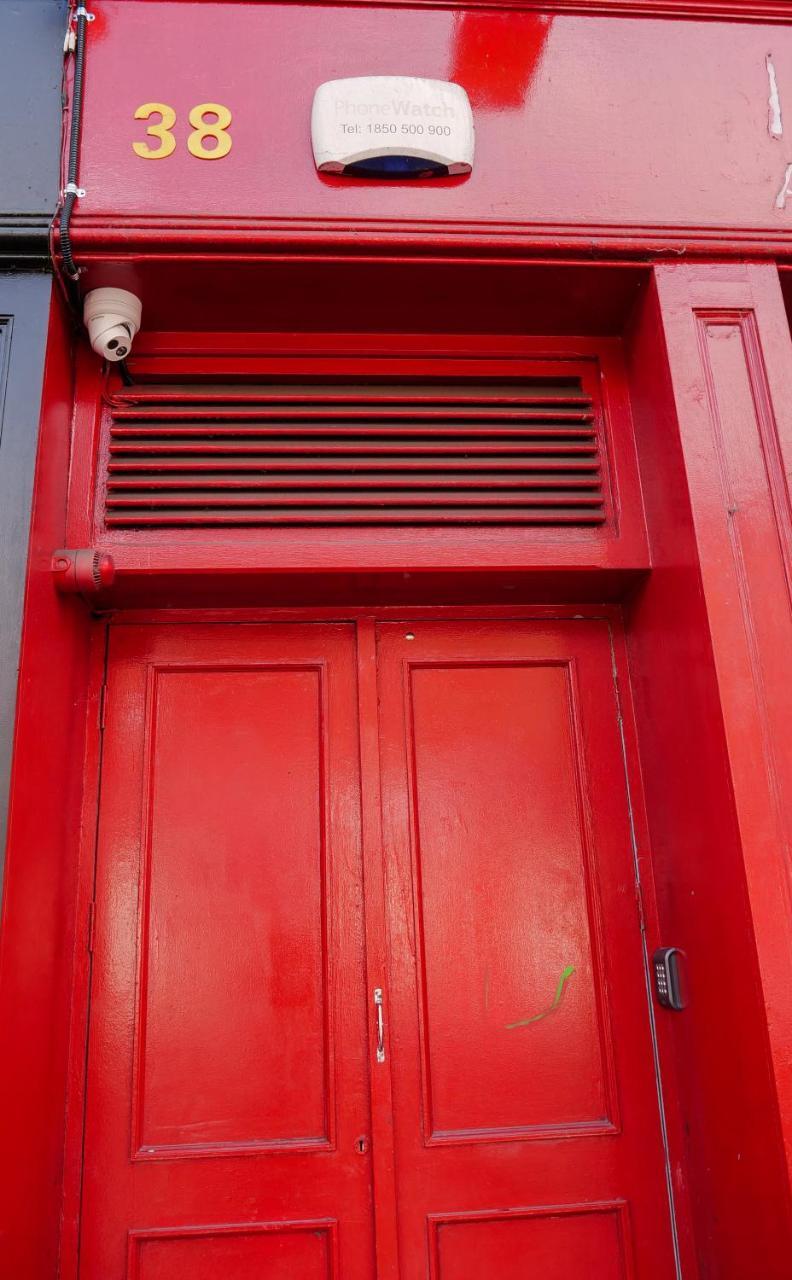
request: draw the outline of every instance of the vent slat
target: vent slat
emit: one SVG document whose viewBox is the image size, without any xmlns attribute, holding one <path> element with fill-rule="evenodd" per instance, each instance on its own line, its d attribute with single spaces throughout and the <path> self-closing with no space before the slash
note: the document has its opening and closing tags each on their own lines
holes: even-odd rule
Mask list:
<svg viewBox="0 0 792 1280">
<path fill-rule="evenodd" d="M 445 419 L 429 425 L 424 419 L 419 425 L 412 420 L 401 423 L 385 423 L 368 419 L 358 422 L 339 422 L 328 425 L 314 420 L 297 426 L 280 420 L 269 423 L 238 424 L 230 422 L 205 424 L 196 423 L 168 425 L 158 422 L 149 426 L 113 427 L 113 440 L 124 441 L 178 440 L 191 439 L 222 440 L 227 437 L 259 439 L 264 440 L 288 438 L 296 434 L 309 438 L 332 440 L 336 437 L 370 439 L 410 439 L 428 435 L 457 439 L 493 436 L 526 440 L 541 439 L 591 437 L 595 434 L 593 424 L 579 421 L 561 424 L 545 419 L 529 424 L 477 419 L 473 422 Z"/>
<path fill-rule="evenodd" d="M 560 404 L 591 404 L 591 397 L 584 393 L 576 381 L 565 383 L 502 383 L 489 385 L 474 381 L 435 385 L 410 383 L 391 385 L 372 383 L 367 384 L 309 385 L 305 384 L 241 386 L 222 385 L 189 388 L 182 386 L 137 387 L 116 392 L 113 399 L 114 412 L 118 415 L 145 413 L 158 406 L 167 406 L 169 416 L 177 415 L 195 405 L 225 410 L 233 406 L 284 404 L 309 404 L 319 407 L 341 404 L 372 404 L 378 407 L 394 404 L 439 405 L 466 403 L 483 405 L 512 403 L 553 406 Z"/>
<path fill-rule="evenodd" d="M 598 525 L 606 519 L 601 451 L 593 403 L 575 378 L 552 382 L 373 385 L 248 386 L 125 388 L 111 400 L 105 519 L 109 528 L 354 524 L 519 524 Z"/>
<path fill-rule="evenodd" d="M 275 477 L 264 475 L 260 477 L 204 474 L 197 478 L 189 474 L 158 477 L 113 478 L 108 485 L 108 494 L 149 491 L 160 494 L 164 502 L 170 493 L 230 492 L 242 489 L 268 490 L 274 493 L 305 488 L 327 490 L 329 485 L 342 489 L 457 488 L 489 489 L 494 488 L 523 489 L 599 489 L 600 481 L 598 471 L 582 475 L 549 472 L 539 475 L 510 472 L 504 473 L 456 474 L 450 473 L 423 475 L 419 473 L 390 473 L 383 476 L 361 473 L 342 476 L 303 472 L 293 475 Z"/>
<path fill-rule="evenodd" d="M 548 471 L 577 472 L 599 470 L 599 461 L 595 448 L 576 449 L 562 453 L 558 448 L 542 453 L 474 453 L 467 449 L 462 457 L 455 451 L 441 454 L 421 455 L 394 453 L 380 454 L 323 455 L 319 463 L 323 473 L 367 471 L 388 475 L 396 468 L 402 468 L 416 474 L 427 472 L 437 473 L 482 472 L 496 466 L 499 472 L 528 470 L 532 474 Z M 174 473 L 195 476 L 197 483 L 207 473 L 258 474 L 304 472 L 315 467 L 315 451 L 307 455 L 283 457 L 273 453 L 250 456 L 246 454 L 224 455 L 183 454 L 176 457 L 166 455 L 150 457 L 112 456 L 108 465 L 111 482 L 115 476 L 144 477 L 150 474 L 164 477 Z"/>
<path fill-rule="evenodd" d="M 119 494 L 108 499 L 108 508 L 115 510 L 131 506 L 153 506 L 172 508 L 203 506 L 208 509 L 262 506 L 271 507 L 315 506 L 320 507 L 382 507 L 387 505 L 428 507 L 451 506 L 465 507 L 470 505 L 510 507 L 548 506 L 548 499 L 545 494 L 514 488 L 487 496 L 488 490 L 454 490 L 450 493 L 417 493 L 407 490 L 396 490 L 386 494 L 379 490 L 326 490 L 319 494 L 312 491 L 298 490 L 288 493 L 278 490 L 192 493 Z M 599 494 L 560 490 L 553 493 L 554 504 L 562 505 L 567 501 L 582 506 L 599 506 Z"/>
<path fill-rule="evenodd" d="M 290 410 L 280 405 L 271 420 L 286 427 L 295 423 L 362 424 L 365 429 L 375 430 L 382 423 L 397 425 L 412 422 L 418 415 L 424 424 L 447 423 L 450 419 L 461 422 L 508 424 L 512 423 L 573 425 L 592 422 L 592 412 L 583 409 L 555 410 L 528 409 L 521 407 L 502 408 L 459 405 L 442 407 L 409 405 L 381 409 L 374 418 L 373 405 L 316 408 L 311 406 L 301 406 Z M 269 424 L 261 420 L 261 406 L 244 413 L 229 408 L 223 414 L 218 409 L 185 412 L 168 421 L 157 415 L 118 417 L 124 431 L 175 430 L 181 428 L 205 429 L 208 423 L 225 428 L 243 424 L 258 425 L 263 431 Z"/>
<path fill-rule="evenodd" d="M 314 441 L 289 440 L 281 443 L 257 446 L 248 442 L 223 441 L 221 445 L 211 441 L 170 443 L 159 440 L 145 444 L 138 442 L 112 447 L 112 458 L 161 456 L 168 457 L 180 457 L 196 453 L 207 456 L 226 456 L 240 454 L 263 458 L 307 454 L 312 457 L 323 455 L 360 455 L 361 445 L 359 441 L 322 443 L 321 450 Z M 373 440 L 367 448 L 366 453 L 395 457 L 406 456 L 442 455 L 447 457 L 505 455 L 513 454 L 515 441 L 431 441 L 421 440 L 420 442 L 406 441 L 381 442 Z M 535 453 L 548 456 L 564 452 L 564 446 L 551 445 L 535 448 L 532 443 L 520 451 L 526 456 Z M 569 451 L 593 456 L 596 452 L 596 442 L 592 440 L 586 442 L 576 442 L 580 449 L 569 446 Z"/>
<path fill-rule="evenodd" d="M 111 527 L 164 526 L 242 525 L 293 524 L 445 524 L 449 523 L 478 524 L 600 524 L 603 518 L 599 513 L 583 508 L 545 508 L 530 512 L 496 508 L 437 509 L 430 512 L 419 508 L 391 508 L 386 511 L 366 511 L 338 508 L 329 511 L 306 507 L 285 512 L 278 508 L 241 510 L 228 517 L 225 512 L 213 513 L 202 510 L 171 512 L 126 511 L 121 515 L 109 512 L 105 521 Z"/>
</svg>

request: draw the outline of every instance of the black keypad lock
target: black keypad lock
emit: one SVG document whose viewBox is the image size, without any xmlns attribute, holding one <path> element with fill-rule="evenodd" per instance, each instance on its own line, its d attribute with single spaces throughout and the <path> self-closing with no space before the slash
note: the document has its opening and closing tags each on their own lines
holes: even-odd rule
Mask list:
<svg viewBox="0 0 792 1280">
<path fill-rule="evenodd" d="M 659 948 L 653 955 L 653 965 L 656 995 L 660 1006 L 675 1011 L 685 1010 L 687 1000 L 684 977 L 684 954 L 678 947 Z"/>
</svg>

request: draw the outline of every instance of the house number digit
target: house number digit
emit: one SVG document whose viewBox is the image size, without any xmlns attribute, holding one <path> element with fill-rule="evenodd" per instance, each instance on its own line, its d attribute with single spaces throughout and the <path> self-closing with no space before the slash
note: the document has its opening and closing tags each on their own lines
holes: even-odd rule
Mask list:
<svg viewBox="0 0 792 1280">
<path fill-rule="evenodd" d="M 201 160 L 216 160 L 224 157 L 231 151 L 232 139 L 228 131 L 232 120 L 232 112 L 222 104 L 207 102 L 193 107 L 189 113 L 189 120 L 192 130 L 187 138 L 187 148 L 192 155 Z M 177 142 L 173 129 L 176 122 L 176 111 L 168 104 L 151 102 L 138 106 L 133 117 L 138 120 L 148 120 L 155 115 L 160 115 L 160 121 L 149 124 L 146 133 L 160 144 L 156 148 L 144 141 L 132 141 L 132 147 L 136 155 L 146 160 L 159 160 L 170 156 L 176 148 Z"/>
<path fill-rule="evenodd" d="M 228 154 L 232 145 L 232 137 L 226 132 L 232 120 L 231 112 L 227 107 L 214 103 L 204 103 L 192 108 L 189 114 L 189 121 L 194 130 L 189 136 L 187 142 L 189 152 L 198 158 L 209 160 L 219 159 Z M 204 146 L 204 138 L 214 139 L 216 145 L 210 148 Z M 217 116 L 216 121 L 207 122 L 204 118 L 207 114 Z"/>
<path fill-rule="evenodd" d="M 172 154 L 176 147 L 176 139 L 171 131 L 176 119 L 176 113 L 173 108 L 165 104 L 152 102 L 141 105 L 134 113 L 135 119 L 146 120 L 156 113 L 162 117 L 159 123 L 150 124 L 146 131 L 148 135 L 157 139 L 160 145 L 154 150 L 147 142 L 133 141 L 132 146 L 136 154 L 145 159 L 162 159 Z"/>
</svg>

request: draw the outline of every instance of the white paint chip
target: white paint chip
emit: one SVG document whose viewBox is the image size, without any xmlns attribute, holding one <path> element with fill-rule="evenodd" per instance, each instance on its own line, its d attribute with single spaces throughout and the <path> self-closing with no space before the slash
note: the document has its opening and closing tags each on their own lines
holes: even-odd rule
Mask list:
<svg viewBox="0 0 792 1280">
<path fill-rule="evenodd" d="M 768 131 L 771 137 L 778 138 L 783 137 L 783 126 L 780 97 L 775 69 L 771 53 L 765 57 L 769 83 L 768 114 Z"/>
<path fill-rule="evenodd" d="M 786 168 L 783 182 L 775 200 L 775 209 L 784 210 L 792 187 L 792 163 L 786 165 Z"/>
</svg>

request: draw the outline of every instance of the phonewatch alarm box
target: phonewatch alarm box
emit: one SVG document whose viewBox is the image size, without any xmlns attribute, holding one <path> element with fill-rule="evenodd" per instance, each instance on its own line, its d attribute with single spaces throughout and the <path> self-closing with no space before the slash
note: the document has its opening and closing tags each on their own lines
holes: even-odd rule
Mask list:
<svg viewBox="0 0 792 1280">
<path fill-rule="evenodd" d="M 415 77 L 377 76 L 335 80 L 322 84 L 315 92 L 311 123 L 313 151 L 317 169 L 322 173 L 366 177 L 427 177 L 466 174 L 472 170 L 474 151 L 474 122 L 466 90 L 456 83 Z"/>
</svg>

